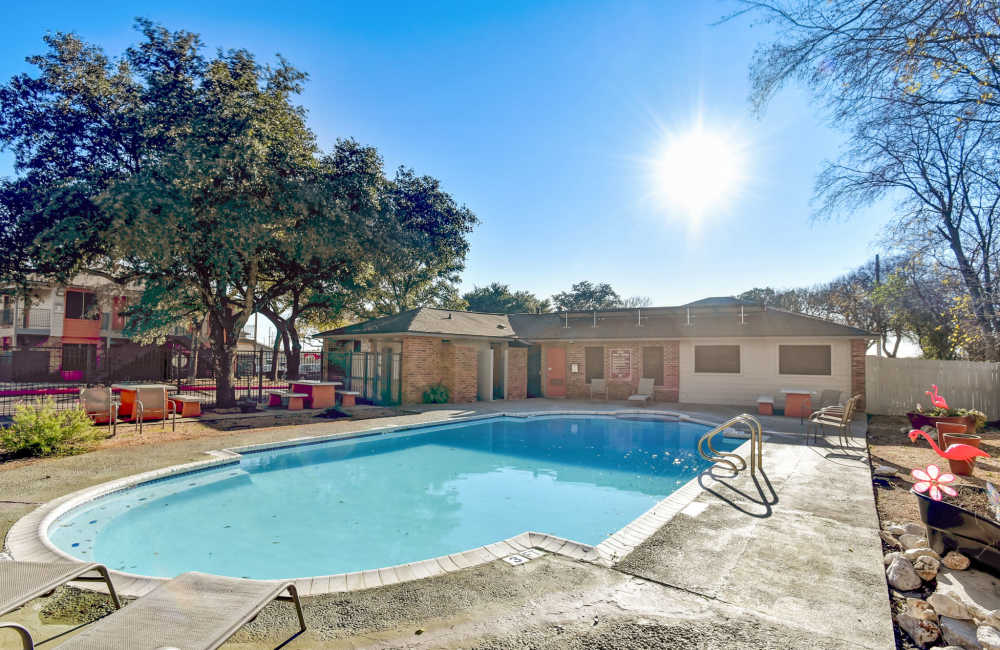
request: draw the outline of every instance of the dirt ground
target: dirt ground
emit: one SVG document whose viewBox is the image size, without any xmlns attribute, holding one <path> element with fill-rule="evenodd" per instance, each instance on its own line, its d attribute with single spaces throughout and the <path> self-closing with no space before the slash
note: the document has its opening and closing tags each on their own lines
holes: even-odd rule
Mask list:
<svg viewBox="0 0 1000 650">
<path fill-rule="evenodd" d="M 225 436 L 242 429 L 267 429 L 325 422 L 330 420 L 318 415 L 317 411 L 291 413 L 282 410 L 269 413 L 265 410 L 246 416 L 224 414 L 223 418 L 213 411 L 206 412 L 202 419 L 184 421 L 176 424 L 176 431 L 169 422 L 153 421 L 144 423 L 141 436 L 134 423 L 119 423 L 114 436 L 109 426 L 98 426 L 99 439 L 89 451 L 138 446 L 168 442 Z M 352 421 L 403 415 L 409 412 L 399 408 L 360 405 L 341 409 L 351 415 L 337 421 Z M 35 462 L 39 459 L 6 457 L 0 449 L 0 469 L 15 467 L 21 464 Z"/>
<path fill-rule="evenodd" d="M 917 500 L 909 491 L 914 481 L 910 475 L 911 469 L 936 463 L 944 472 L 948 471 L 948 461 L 937 456 L 925 439 L 920 436 L 914 444 L 906 434 L 911 428 L 906 417 L 872 416 L 868 426 L 868 443 L 873 470 L 881 465 L 894 467 L 897 471 L 896 476 L 886 480 L 887 485 L 875 484 L 876 503 L 880 519 L 884 523 L 890 521 L 899 523 L 920 520 Z M 989 429 L 978 434 L 983 438 L 979 448 L 990 454 L 991 458 L 978 458 L 973 476 L 958 476 L 952 486 L 959 490 L 960 496 L 949 500 L 978 513 L 986 514 L 985 499 L 979 491 L 989 482 L 1000 488 L 1000 430 Z M 968 486 L 980 490 L 964 490 L 961 486 Z"/>
</svg>

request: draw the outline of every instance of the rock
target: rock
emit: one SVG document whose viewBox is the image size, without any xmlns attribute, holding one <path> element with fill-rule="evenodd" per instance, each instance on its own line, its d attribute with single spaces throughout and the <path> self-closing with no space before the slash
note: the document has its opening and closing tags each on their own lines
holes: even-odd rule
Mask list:
<svg viewBox="0 0 1000 650">
<path fill-rule="evenodd" d="M 921 547 L 912 549 L 903 552 L 901 555 L 912 562 L 916 561 L 919 557 L 926 556 L 931 557 L 937 560 L 941 559 L 938 553 L 928 547 Z"/>
<path fill-rule="evenodd" d="M 898 549 L 902 547 L 898 539 L 892 535 L 885 531 L 879 531 L 879 535 L 883 541 L 889 548 Z"/>
<path fill-rule="evenodd" d="M 913 562 L 914 569 L 921 578 L 925 581 L 930 581 L 936 578 L 941 562 L 927 555 L 922 555 Z"/>
<path fill-rule="evenodd" d="M 966 605 L 958 600 L 947 594 L 936 592 L 927 597 L 927 602 L 934 610 L 939 617 L 948 617 L 954 619 L 971 620 L 972 617 Z"/>
<path fill-rule="evenodd" d="M 970 559 L 956 551 L 949 551 L 942 559 L 943 564 L 950 569 L 957 570 L 966 570 L 970 565 Z"/>
<path fill-rule="evenodd" d="M 898 538 L 900 543 L 904 549 L 909 550 L 917 548 L 921 548 L 928 547 L 928 543 L 925 537 L 907 533 L 902 535 Z"/>
<path fill-rule="evenodd" d="M 896 474 L 896 470 L 894 467 L 886 465 L 880 465 L 875 468 L 873 472 L 874 476 L 885 477 L 894 477 Z"/>
<path fill-rule="evenodd" d="M 937 624 L 933 622 L 913 617 L 906 613 L 897 614 L 896 621 L 900 628 L 921 648 L 925 648 L 940 637 L 941 632 Z"/>
<path fill-rule="evenodd" d="M 980 624 L 987 624 L 1000 629 L 992 615 L 1000 604 L 1000 578 L 974 568 L 961 571 L 951 570 L 943 567 L 939 570 L 935 592 L 947 595 L 957 602 L 964 604 L 969 613 L 968 617 Z"/>
<path fill-rule="evenodd" d="M 927 533 L 924 524 L 915 522 L 909 522 L 904 524 L 903 523 L 904 533 L 914 535 L 920 537 L 925 537 Z"/>
<path fill-rule="evenodd" d="M 888 567 L 896 557 L 900 557 L 902 553 L 896 552 L 890 552 L 883 556 L 884 566 Z"/>
<path fill-rule="evenodd" d="M 984 650 L 1000 650 L 1000 630 L 990 625 L 981 625 L 977 628 L 976 637 L 978 642 Z"/>
<path fill-rule="evenodd" d="M 982 612 L 983 615 L 976 621 L 982 625 L 988 625 L 998 629 L 1000 629 L 1000 609 L 987 612 Z"/>
<path fill-rule="evenodd" d="M 906 613 L 916 618 L 937 623 L 938 618 L 931 606 L 924 600 L 916 598 L 907 598 L 906 601 L 907 608 Z"/>
<path fill-rule="evenodd" d="M 945 642 L 951 645 L 958 646 L 967 650 L 980 650 L 980 646 L 977 638 L 977 629 L 975 625 L 969 621 L 956 619 L 943 616 L 939 618 L 939 626 L 941 635 Z"/>
<path fill-rule="evenodd" d="M 884 529 L 885 532 L 895 537 L 899 536 L 906 533 L 905 528 L 901 525 L 892 523 L 885 526 Z"/>
<path fill-rule="evenodd" d="M 887 580 L 892 587 L 900 591 L 911 591 L 920 588 L 922 584 L 921 578 L 915 571 L 911 562 L 903 557 L 896 557 L 886 570 Z"/>
</svg>

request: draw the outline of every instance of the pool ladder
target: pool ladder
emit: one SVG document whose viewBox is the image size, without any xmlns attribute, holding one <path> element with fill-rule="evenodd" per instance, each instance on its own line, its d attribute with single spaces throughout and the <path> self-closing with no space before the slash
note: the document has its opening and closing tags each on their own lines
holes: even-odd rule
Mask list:
<svg viewBox="0 0 1000 650">
<path fill-rule="evenodd" d="M 755 476 L 758 469 L 763 473 L 762 459 L 763 445 L 763 433 L 761 423 L 753 416 L 744 413 L 730 419 L 707 432 L 698 440 L 698 452 L 705 459 L 728 468 L 737 474 L 749 466 L 751 475 Z M 734 453 L 716 450 L 712 445 L 712 438 L 716 435 L 735 425 L 743 424 L 750 432 L 750 448 L 749 463 L 742 457 Z M 708 452 L 704 451 L 707 446 Z"/>
</svg>

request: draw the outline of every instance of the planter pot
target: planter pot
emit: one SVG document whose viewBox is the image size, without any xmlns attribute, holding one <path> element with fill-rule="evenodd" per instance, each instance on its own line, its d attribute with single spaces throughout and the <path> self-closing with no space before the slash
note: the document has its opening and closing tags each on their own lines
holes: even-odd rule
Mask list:
<svg viewBox="0 0 1000 650">
<path fill-rule="evenodd" d="M 910 412 L 906 414 L 912 426 L 918 429 L 927 426 L 936 427 L 937 423 L 965 424 L 971 430 L 975 431 L 976 421 L 975 416 L 931 416 L 914 412 Z"/>
<path fill-rule="evenodd" d="M 939 445 L 944 449 L 953 444 L 966 444 L 974 447 L 979 448 L 981 440 L 980 436 L 966 433 L 948 432 L 939 429 L 939 437 L 944 439 Z M 949 466 L 952 473 L 964 475 L 972 475 L 975 467 L 975 458 L 968 461 L 960 461 L 948 460 Z"/>
<path fill-rule="evenodd" d="M 63 370 L 60 372 L 61 378 L 65 381 L 82 381 L 83 377 L 83 370 Z"/>
<path fill-rule="evenodd" d="M 927 530 L 927 537 L 930 547 L 942 556 L 949 551 L 955 550 L 968 557 L 981 568 L 1000 577 L 1000 523 L 945 501 L 935 501 L 923 494 L 912 492 L 917 498 L 922 520 Z"/>
</svg>

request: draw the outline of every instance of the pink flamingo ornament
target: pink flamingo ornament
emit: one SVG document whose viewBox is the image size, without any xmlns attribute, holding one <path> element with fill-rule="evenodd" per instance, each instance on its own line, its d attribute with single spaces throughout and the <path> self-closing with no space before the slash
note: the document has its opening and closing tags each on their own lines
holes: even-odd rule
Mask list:
<svg viewBox="0 0 1000 650">
<path fill-rule="evenodd" d="M 947 403 L 943 396 L 938 395 L 938 389 L 937 385 L 932 385 L 933 392 L 929 391 L 925 391 L 925 394 L 929 396 L 932 402 L 935 407 L 947 410 L 949 408 Z"/>
<path fill-rule="evenodd" d="M 912 442 L 916 442 L 918 436 L 922 436 L 928 441 L 935 452 L 941 457 L 949 460 L 964 461 L 968 461 L 976 457 L 989 457 L 989 454 L 977 448 L 967 444 L 957 443 L 949 445 L 946 450 L 942 451 L 938 445 L 925 431 L 918 429 L 914 429 L 909 432 L 908 436 Z"/>
</svg>

